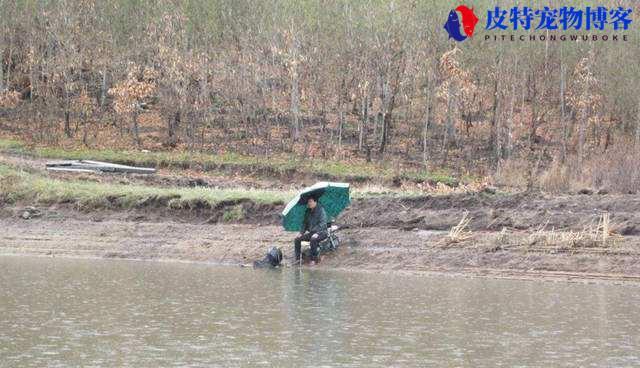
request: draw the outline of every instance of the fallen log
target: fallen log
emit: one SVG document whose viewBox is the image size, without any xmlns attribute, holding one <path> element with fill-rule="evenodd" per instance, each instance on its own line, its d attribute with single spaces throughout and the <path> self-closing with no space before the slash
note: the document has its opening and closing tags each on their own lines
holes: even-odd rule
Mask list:
<svg viewBox="0 0 640 368">
<path fill-rule="evenodd" d="M 99 174 L 103 172 L 89 169 L 81 169 L 69 167 L 47 167 L 48 172 L 49 171 L 60 172 L 66 172 L 87 173 L 97 173 Z"/>
<path fill-rule="evenodd" d="M 153 174 L 157 171 L 153 168 L 147 168 L 124 165 L 98 161 L 84 160 L 69 160 L 65 161 L 46 163 L 46 169 L 50 171 L 86 172 L 102 172 L 125 173 L 148 174 Z"/>
</svg>

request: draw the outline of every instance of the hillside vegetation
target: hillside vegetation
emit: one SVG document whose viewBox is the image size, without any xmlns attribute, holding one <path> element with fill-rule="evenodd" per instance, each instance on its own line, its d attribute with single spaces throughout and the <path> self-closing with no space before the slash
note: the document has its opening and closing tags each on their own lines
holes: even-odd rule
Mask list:
<svg viewBox="0 0 640 368">
<path fill-rule="evenodd" d="M 640 53 L 637 24 L 631 23 L 629 30 L 577 31 L 573 34 L 626 35 L 629 41 L 507 41 L 485 40 L 486 13 L 496 2 L 474 1 L 474 7 L 480 19 L 473 37 L 458 44 L 449 39 L 442 27 L 453 4 L 439 1 L 293 1 L 289 0 L 135 1 L 0 1 L 0 134 L 34 143 L 51 156 L 64 157 L 69 149 L 98 150 L 106 160 L 123 151 L 135 162 L 145 149 L 158 164 L 195 160 L 240 164 L 247 162 L 282 168 L 294 162 L 321 176 L 354 170 L 355 177 L 381 170 L 384 176 L 418 176 L 420 180 L 447 182 L 440 175 L 490 177 L 496 184 L 559 192 L 587 187 L 635 193 L 640 177 Z M 602 6 L 632 8 L 632 16 L 640 13 L 638 3 L 609 1 Z M 510 33 L 540 36 L 546 33 L 532 30 Z M 534 0 L 526 5 L 536 9 L 549 4 Z"/>
</svg>

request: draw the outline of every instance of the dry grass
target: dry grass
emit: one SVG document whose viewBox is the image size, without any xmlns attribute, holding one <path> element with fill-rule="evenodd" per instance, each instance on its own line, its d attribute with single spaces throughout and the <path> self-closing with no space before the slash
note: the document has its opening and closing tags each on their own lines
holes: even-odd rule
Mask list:
<svg viewBox="0 0 640 368">
<path fill-rule="evenodd" d="M 539 245 L 547 247 L 591 247 L 596 246 L 590 233 L 586 232 L 562 231 L 556 231 L 555 229 L 547 230 L 541 229 L 529 235 L 529 245 Z"/>
<path fill-rule="evenodd" d="M 414 188 L 424 193 L 448 195 L 448 194 L 469 193 L 475 193 L 483 191 L 489 186 L 489 182 L 488 178 L 480 178 L 468 183 L 451 186 L 447 185 L 442 182 L 439 182 L 435 184 L 426 183 L 414 184 L 407 184 L 402 188 L 413 189 Z"/>
<path fill-rule="evenodd" d="M 509 240 L 509 233 L 507 228 L 505 227 L 503 227 L 501 231 L 497 234 L 495 236 L 495 242 L 499 244 L 504 244 L 508 242 Z"/>
<path fill-rule="evenodd" d="M 516 188 L 523 189 L 527 187 L 527 177 L 523 174 L 527 172 L 530 164 L 528 160 L 512 158 L 512 159 L 505 160 L 500 162 L 497 169 L 492 178 L 492 180 L 495 184 L 512 188 Z"/>
<path fill-rule="evenodd" d="M 597 225 L 587 227 L 582 231 L 559 231 L 554 229 L 546 230 L 546 225 L 541 226 L 538 230 L 529 235 L 528 242 L 529 245 L 539 245 L 547 247 L 561 247 L 576 248 L 581 247 L 585 248 L 590 247 L 610 247 L 614 246 L 620 241 L 622 237 L 611 230 L 611 223 L 609 213 L 604 213 L 599 216 Z"/>
<path fill-rule="evenodd" d="M 472 234 L 468 227 L 471 219 L 468 215 L 467 210 L 463 214 L 461 219 L 457 225 L 451 228 L 449 232 L 447 238 L 448 236 L 449 243 L 456 243 L 464 241 L 471 238 Z"/>
<path fill-rule="evenodd" d="M 460 184 L 454 187 L 445 184 L 441 182 L 434 184 L 430 184 L 426 182 L 422 183 L 417 183 L 405 182 L 400 187 L 394 188 L 378 183 L 354 184 L 352 187 L 352 193 L 354 198 L 369 197 L 379 195 L 389 196 L 392 195 L 397 195 L 405 197 L 420 196 L 427 194 L 434 195 L 447 195 L 465 193 L 477 193 L 489 190 L 493 190 L 489 184 L 487 177 L 482 179 L 477 179 L 466 184 Z"/>
<path fill-rule="evenodd" d="M 577 157 L 569 156 L 564 164 L 557 158 L 547 165 L 542 164 L 540 170 L 527 158 L 511 158 L 501 162 L 492 179 L 497 184 L 513 188 L 526 189 L 528 184 L 526 173 L 531 170 L 532 187 L 550 193 L 557 193 L 576 192 L 583 189 L 603 189 L 608 192 L 625 193 L 636 193 L 640 191 L 640 148 L 634 148 L 634 142 L 630 140 L 621 140 L 605 151 L 600 148 L 594 148 L 583 162 L 582 167 L 578 167 Z"/>
<path fill-rule="evenodd" d="M 558 160 L 554 160 L 549 168 L 540 175 L 539 184 L 540 188 L 549 193 L 558 193 L 567 192 L 571 187 L 571 182 L 568 168 L 565 165 L 561 165 Z"/>
<path fill-rule="evenodd" d="M 615 233 L 612 228 L 609 212 L 605 212 L 600 216 L 599 221 L 594 233 L 594 237 L 601 242 L 602 246 L 614 245 L 623 237 L 620 235 Z"/>
</svg>

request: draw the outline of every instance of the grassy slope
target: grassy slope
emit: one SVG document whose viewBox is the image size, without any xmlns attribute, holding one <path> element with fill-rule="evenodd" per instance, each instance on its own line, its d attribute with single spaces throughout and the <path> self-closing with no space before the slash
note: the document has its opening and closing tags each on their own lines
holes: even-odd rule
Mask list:
<svg viewBox="0 0 640 368">
<path fill-rule="evenodd" d="M 17 153 L 39 157 L 57 159 L 87 159 L 142 166 L 148 166 L 160 168 L 195 168 L 207 171 L 224 170 L 222 169 L 241 170 L 245 169 L 254 172 L 261 172 L 268 175 L 304 174 L 334 180 L 355 181 L 388 180 L 396 178 L 420 182 L 443 183 L 449 185 L 457 185 L 457 180 L 449 175 L 442 173 L 434 173 L 423 170 L 409 169 L 400 171 L 389 165 L 381 165 L 370 163 L 347 163 L 338 161 L 316 160 L 307 160 L 303 161 L 278 157 L 269 158 L 248 156 L 231 153 L 217 155 L 201 153 L 173 152 L 151 152 L 129 151 L 96 150 L 86 149 L 70 150 L 54 147 L 44 147 L 28 148 L 23 143 L 14 140 L 0 139 L 0 151 L 5 152 Z"/>
<path fill-rule="evenodd" d="M 226 189 L 202 187 L 161 187 L 114 183 L 105 183 L 76 179 L 58 179 L 45 174 L 29 172 L 4 164 L 0 164 L 0 203 L 23 203 L 35 205 L 49 205 L 63 203 L 70 204 L 79 209 L 123 209 L 144 208 L 150 206 L 158 206 L 174 209 L 184 209 L 213 208 L 219 205 L 225 208 L 225 215 L 234 216 L 234 213 L 227 213 L 227 207 L 232 209 L 240 201 L 251 201 L 255 203 L 280 206 L 285 204 L 295 196 L 295 191 L 254 189 L 250 188 Z M 373 188 L 354 189 L 350 192 L 353 199 L 382 196 L 390 197 L 409 197 L 418 196 L 423 193 L 408 191 L 397 192 Z"/>
<path fill-rule="evenodd" d="M 197 187 L 159 187 L 140 185 L 96 182 L 73 178 L 58 179 L 47 174 L 26 171 L 4 164 L 0 164 L 0 201 L 8 203 L 22 202 L 31 204 L 48 205 L 58 203 L 70 203 L 77 207 L 86 209 L 99 208 L 126 209 L 146 206 L 149 202 L 176 209 L 184 209 L 199 208 L 203 206 L 214 207 L 222 202 L 233 202 L 241 200 L 249 200 L 256 203 L 277 205 L 285 203 L 295 196 L 293 191 L 250 189 L 246 188 L 228 189 Z M 88 158 L 100 160 L 152 166 L 177 167 L 194 162 L 198 165 L 204 166 L 219 167 L 214 165 L 271 165 L 278 169 L 287 168 L 297 170 L 294 162 L 277 161 L 256 163 L 254 158 L 235 155 L 214 155 L 159 152 L 155 153 L 135 152 L 117 152 L 105 150 L 92 151 L 90 150 L 66 151 L 56 148 L 28 148 L 18 141 L 0 139 L 0 151 L 39 157 L 75 159 Z M 332 175 L 358 174 L 373 177 L 376 173 L 374 166 L 362 165 L 351 166 L 335 162 L 330 162 L 317 166 L 305 166 L 304 170 L 318 170 Z M 382 195 L 389 196 L 413 196 L 420 193 L 406 192 L 396 192 L 374 187 L 352 189 L 352 197 L 358 198 Z"/>
<path fill-rule="evenodd" d="M 111 207 L 132 208 L 151 197 L 164 197 L 168 206 L 174 208 L 188 208 L 196 203 L 205 203 L 212 207 L 223 201 L 234 201 L 242 199 L 247 199 L 259 203 L 283 203 L 295 195 L 291 192 L 247 189 L 224 189 L 197 187 L 193 188 L 164 188 L 136 185 L 91 182 L 78 180 L 72 181 L 55 179 L 47 176 L 21 171 L 0 163 L 0 195 L 6 202 L 27 201 L 42 204 L 65 203 L 74 203 L 83 208 L 92 208 Z"/>
</svg>

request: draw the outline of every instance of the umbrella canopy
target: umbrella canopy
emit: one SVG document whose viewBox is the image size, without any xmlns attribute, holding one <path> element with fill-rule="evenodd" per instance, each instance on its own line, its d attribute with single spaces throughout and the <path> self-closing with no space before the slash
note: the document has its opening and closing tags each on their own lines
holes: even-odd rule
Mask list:
<svg viewBox="0 0 640 368">
<path fill-rule="evenodd" d="M 282 224 L 286 231 L 300 231 L 303 226 L 305 214 L 307 209 L 306 205 L 308 198 L 312 197 L 317 199 L 319 203 L 324 209 L 329 218 L 334 218 L 340 214 L 350 203 L 349 190 L 349 183 L 319 182 L 312 186 L 305 188 L 293 199 L 286 206 L 282 213 Z"/>
</svg>

